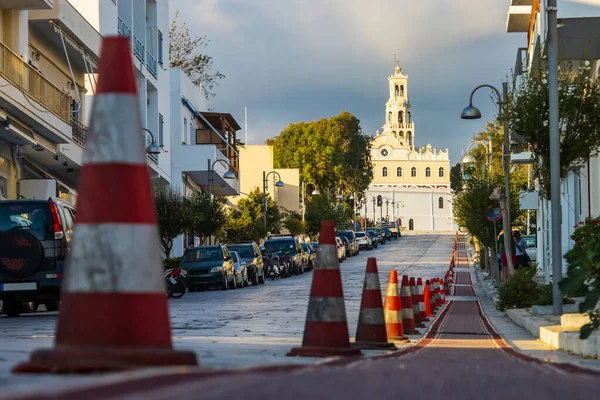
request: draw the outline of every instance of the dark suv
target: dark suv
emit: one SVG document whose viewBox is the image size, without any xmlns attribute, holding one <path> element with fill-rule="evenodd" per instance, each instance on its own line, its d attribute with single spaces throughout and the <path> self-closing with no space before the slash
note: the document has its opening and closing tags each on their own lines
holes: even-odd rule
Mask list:
<svg viewBox="0 0 600 400">
<path fill-rule="evenodd" d="M 47 200 L 16 200 L 0 202 L 0 299 L 3 304 L 3 312 L 11 317 L 19 316 L 22 312 L 35 311 L 39 304 L 44 304 L 48 311 L 57 311 L 59 302 L 60 290 L 67 255 L 70 250 L 75 216 L 75 211 L 72 205 L 59 198 L 51 198 Z"/>
<path fill-rule="evenodd" d="M 230 252 L 237 252 L 243 261 L 247 263 L 248 275 L 253 285 L 264 284 L 265 280 L 264 281 L 265 276 L 264 265 L 262 256 L 259 246 L 253 241 L 249 242 L 245 242 L 228 244 L 226 245 Z"/>
<path fill-rule="evenodd" d="M 292 261 L 292 269 L 294 274 L 297 275 L 303 273 L 305 269 L 305 260 L 304 253 L 298 238 L 294 236 L 279 236 L 275 237 L 271 237 L 265 241 L 264 246 L 267 252 L 278 255 L 281 258 L 288 255 Z"/>
<path fill-rule="evenodd" d="M 182 259 L 181 266 L 187 273 L 186 282 L 189 288 L 193 291 L 210 287 L 219 287 L 223 290 L 230 288 L 235 289 L 237 286 L 235 276 L 234 262 L 228 249 L 222 245 L 214 245 L 189 248 L 185 251 Z"/>
</svg>

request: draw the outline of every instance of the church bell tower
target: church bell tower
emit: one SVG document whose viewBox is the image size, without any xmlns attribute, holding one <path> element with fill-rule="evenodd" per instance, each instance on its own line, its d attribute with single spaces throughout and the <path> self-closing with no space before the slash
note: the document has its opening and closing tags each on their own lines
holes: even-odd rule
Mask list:
<svg viewBox="0 0 600 400">
<path fill-rule="evenodd" d="M 395 66 L 394 73 L 388 78 L 389 86 L 389 99 L 386 105 L 386 109 L 385 124 L 383 128 L 383 132 L 395 136 L 399 141 L 402 147 L 410 150 L 414 150 L 414 124 L 412 118 L 412 113 L 411 106 L 408 95 L 408 76 L 403 73 L 396 59 L 394 62 Z"/>
</svg>

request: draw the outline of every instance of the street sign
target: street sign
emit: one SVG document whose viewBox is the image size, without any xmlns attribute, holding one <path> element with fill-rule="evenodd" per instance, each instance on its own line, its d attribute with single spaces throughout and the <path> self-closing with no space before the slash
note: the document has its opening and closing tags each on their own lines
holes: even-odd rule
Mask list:
<svg viewBox="0 0 600 400">
<path fill-rule="evenodd" d="M 500 207 L 496 206 L 497 207 L 489 206 L 487 212 L 487 219 L 492 222 L 497 222 L 501 220 L 502 216 L 502 211 Z"/>
</svg>

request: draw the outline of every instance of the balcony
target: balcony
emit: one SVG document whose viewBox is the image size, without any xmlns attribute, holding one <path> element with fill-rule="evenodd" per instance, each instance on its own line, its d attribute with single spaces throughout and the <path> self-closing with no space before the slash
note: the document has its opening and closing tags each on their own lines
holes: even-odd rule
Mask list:
<svg viewBox="0 0 600 400">
<path fill-rule="evenodd" d="M 132 32 L 130 28 L 126 25 L 120 17 L 118 17 L 118 30 L 117 30 L 119 35 L 124 36 L 130 37 L 132 36 Z"/>
<path fill-rule="evenodd" d="M 510 33 L 513 32 L 520 32 L 525 33 L 529 32 L 530 22 L 531 16 L 533 9 L 532 5 L 511 5 L 509 9 L 507 22 L 506 25 L 506 31 Z"/>
<path fill-rule="evenodd" d="M 72 137 L 73 141 L 81 147 L 85 148 L 87 132 L 87 127 L 82 123 L 74 118 L 71 118 L 72 133 Z"/>
<path fill-rule="evenodd" d="M 146 66 L 148 70 L 152 75 L 153 77 L 157 78 L 158 69 L 158 65 L 157 61 L 155 57 L 151 55 L 149 51 L 146 51 Z"/>
<path fill-rule="evenodd" d="M 142 42 L 134 35 L 133 36 L 133 52 L 136 57 L 143 63 L 144 62 L 145 48 Z"/>
<path fill-rule="evenodd" d="M 43 10 L 52 9 L 54 4 L 54 0 L 0 0 L 0 9 L 9 9 L 32 10 Z"/>
<path fill-rule="evenodd" d="M 153 164 L 158 165 L 158 155 L 156 154 L 147 154 L 148 161 L 149 159 Z"/>
<path fill-rule="evenodd" d="M 68 124 L 70 124 L 71 113 L 70 109 L 71 103 L 71 99 L 69 95 L 64 92 L 42 75 L 34 68 L 27 63 L 0 41 L 0 75 L 13 84 L 24 94 L 34 99 L 45 108 L 52 113 Z"/>
</svg>

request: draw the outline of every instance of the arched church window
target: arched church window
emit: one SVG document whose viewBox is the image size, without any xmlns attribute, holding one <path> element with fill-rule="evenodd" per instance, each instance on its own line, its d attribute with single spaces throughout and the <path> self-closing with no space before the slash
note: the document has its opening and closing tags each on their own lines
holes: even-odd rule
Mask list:
<svg viewBox="0 0 600 400">
<path fill-rule="evenodd" d="M 404 87 L 402 84 L 400 87 L 400 96 L 402 96 L 403 98 L 404 94 Z"/>
<path fill-rule="evenodd" d="M 398 123 L 399 125 L 403 124 L 404 116 L 403 111 L 399 111 L 398 114 Z"/>
<path fill-rule="evenodd" d="M 402 177 L 402 169 L 403 168 L 399 167 L 397 169 L 397 177 Z"/>
<path fill-rule="evenodd" d="M 417 171 L 416 167 L 412 167 L 411 170 L 411 177 L 416 177 L 417 175 Z"/>
<path fill-rule="evenodd" d="M 407 112 L 407 123 L 409 124 L 413 123 L 412 122 L 411 112 Z"/>
<path fill-rule="evenodd" d="M 428 167 L 426 169 L 426 177 L 430 177 L 431 175 L 431 169 L 432 168 Z"/>
<path fill-rule="evenodd" d="M 399 86 L 397 85 L 395 85 L 395 96 L 398 97 L 399 95 Z"/>
<path fill-rule="evenodd" d="M 404 137 L 404 133 L 405 132 L 401 131 L 400 130 L 399 135 L 402 139 Z"/>
<path fill-rule="evenodd" d="M 444 201 L 443 197 L 439 197 L 438 202 L 438 207 L 439 209 L 443 209 L 444 207 Z"/>
<path fill-rule="evenodd" d="M 388 115 L 388 119 L 391 124 L 392 118 L 392 112 L 390 111 Z"/>
<path fill-rule="evenodd" d="M 413 145 L 413 141 L 412 134 L 413 133 L 409 132 L 407 133 L 408 145 L 410 147 L 414 146 Z"/>
<path fill-rule="evenodd" d="M 382 175 L 383 177 L 387 177 L 388 175 L 388 171 L 387 167 L 383 167 L 382 171 Z"/>
<path fill-rule="evenodd" d="M 444 177 L 444 169 L 445 168 L 441 167 L 439 169 L 439 177 Z"/>
</svg>

